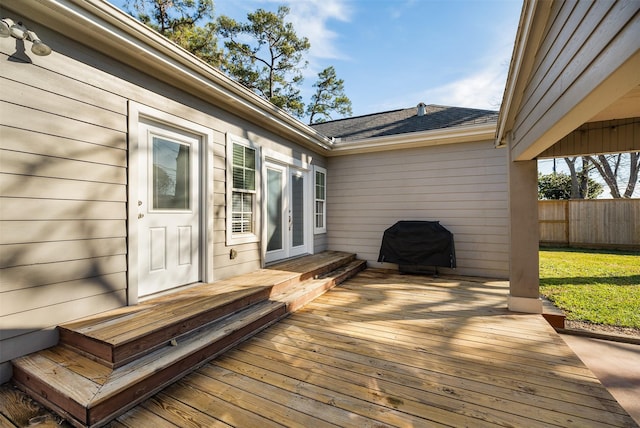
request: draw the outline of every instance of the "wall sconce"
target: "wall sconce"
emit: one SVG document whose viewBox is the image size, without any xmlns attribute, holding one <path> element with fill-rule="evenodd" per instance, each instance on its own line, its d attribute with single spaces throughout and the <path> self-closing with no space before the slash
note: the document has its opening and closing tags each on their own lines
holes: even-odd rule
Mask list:
<svg viewBox="0 0 640 428">
<path fill-rule="evenodd" d="M 41 56 L 45 56 L 49 55 L 52 51 L 50 47 L 41 41 L 35 32 L 28 30 L 27 33 L 27 38 L 32 41 L 32 45 L 31 50 L 35 55 Z"/>
<path fill-rule="evenodd" d="M 33 43 L 31 49 L 34 54 L 40 56 L 48 56 L 52 51 L 50 47 L 43 43 L 34 31 L 29 30 L 20 22 L 15 23 L 11 18 L 5 18 L 0 21 L 0 37 L 6 38 L 10 36 L 19 40 L 27 39 Z"/>
</svg>

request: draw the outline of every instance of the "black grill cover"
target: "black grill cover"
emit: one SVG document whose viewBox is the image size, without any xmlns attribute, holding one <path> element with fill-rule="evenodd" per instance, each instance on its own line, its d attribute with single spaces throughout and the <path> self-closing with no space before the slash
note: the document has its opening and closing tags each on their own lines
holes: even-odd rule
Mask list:
<svg viewBox="0 0 640 428">
<path fill-rule="evenodd" d="M 378 262 L 385 262 L 408 266 L 429 266 L 455 268 L 456 263 L 453 234 L 436 221 L 400 221 L 384 231 Z"/>
</svg>

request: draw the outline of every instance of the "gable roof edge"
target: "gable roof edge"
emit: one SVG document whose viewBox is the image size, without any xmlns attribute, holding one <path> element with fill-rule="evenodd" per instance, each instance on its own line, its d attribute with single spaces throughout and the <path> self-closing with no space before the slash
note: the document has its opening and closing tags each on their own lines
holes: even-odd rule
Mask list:
<svg viewBox="0 0 640 428">
<path fill-rule="evenodd" d="M 505 146 L 506 133 L 512 126 L 520 103 L 522 98 L 523 88 L 532 70 L 534 57 L 546 26 L 547 19 L 550 13 L 552 2 L 547 0 L 524 0 L 523 6 L 517 31 L 506 83 L 498 118 L 498 123 L 495 138 L 495 143 L 497 147 Z"/>
</svg>

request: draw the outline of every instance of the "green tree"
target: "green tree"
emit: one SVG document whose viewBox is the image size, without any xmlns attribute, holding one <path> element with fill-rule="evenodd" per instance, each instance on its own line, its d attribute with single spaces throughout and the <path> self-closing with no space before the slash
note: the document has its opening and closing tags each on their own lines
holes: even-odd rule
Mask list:
<svg viewBox="0 0 640 428">
<path fill-rule="evenodd" d="M 554 173 L 550 174 L 539 174 L 538 179 L 538 199 L 543 200 L 557 200 L 572 199 L 572 177 L 569 175 L 561 173 Z M 584 199 L 595 199 L 603 192 L 603 188 L 601 184 L 590 178 L 588 178 L 588 192 Z"/>
<path fill-rule="evenodd" d="M 584 157 L 572 157 L 574 158 L 565 157 L 564 159 L 570 172 L 571 182 L 571 199 L 588 199 L 587 195 L 589 194 L 589 174 L 591 167 L 589 157 L 582 156 Z M 578 159 L 581 159 L 582 165 L 581 169 L 577 169 L 576 163 Z"/>
<path fill-rule="evenodd" d="M 310 49 L 310 43 L 306 37 L 298 37 L 291 23 L 285 21 L 290 9 L 281 5 L 276 13 L 260 9 L 247 15 L 248 22 L 240 23 L 226 16 L 220 16 L 217 21 L 219 35 L 225 39 L 226 56 L 222 68 L 246 87 L 297 117 L 301 117 L 305 111 L 299 87 L 303 79 L 301 71 L 307 64 L 302 55 Z"/>
<path fill-rule="evenodd" d="M 344 94 L 344 80 L 337 78 L 334 67 L 331 65 L 318 74 L 318 80 L 313 86 L 316 90 L 307 109 L 307 115 L 309 115 L 309 124 L 325 122 L 332 119 L 331 113 L 336 112 L 343 116 L 352 116 L 352 107 L 351 100 Z"/>
<path fill-rule="evenodd" d="M 130 13 L 142 22 L 209 64 L 219 67 L 222 57 L 222 52 L 217 46 L 216 28 L 213 16 L 213 0 L 127 0 L 125 6 Z M 204 23 L 203 27 L 198 23 Z"/>
</svg>

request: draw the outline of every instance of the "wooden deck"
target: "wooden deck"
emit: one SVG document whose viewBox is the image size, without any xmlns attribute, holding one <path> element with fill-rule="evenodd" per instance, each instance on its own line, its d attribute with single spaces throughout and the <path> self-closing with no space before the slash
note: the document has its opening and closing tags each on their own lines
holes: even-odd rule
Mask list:
<svg viewBox="0 0 640 428">
<path fill-rule="evenodd" d="M 77 427 L 101 427 L 205 363 L 284 317 L 366 267 L 365 261 L 355 259 L 355 254 L 332 251 L 326 251 L 275 264 L 268 268 L 209 284 L 201 284 L 148 300 L 138 305 L 117 309 L 59 326 L 60 340 L 57 346 L 14 359 L 12 382 L 41 403 L 54 410 Z"/>
<path fill-rule="evenodd" d="M 632 427 L 637 426 L 609 393 L 541 316 L 506 312 L 507 282 L 476 279 L 438 278 L 403 275 L 387 271 L 369 269 L 328 292 L 300 310 L 200 368 L 110 423 L 110 427 L 260 427 L 285 426 L 315 427 L 332 426 L 348 427 L 501 426 L 536 427 Z M 0 405 L 0 426 L 11 418 Z"/>
</svg>

